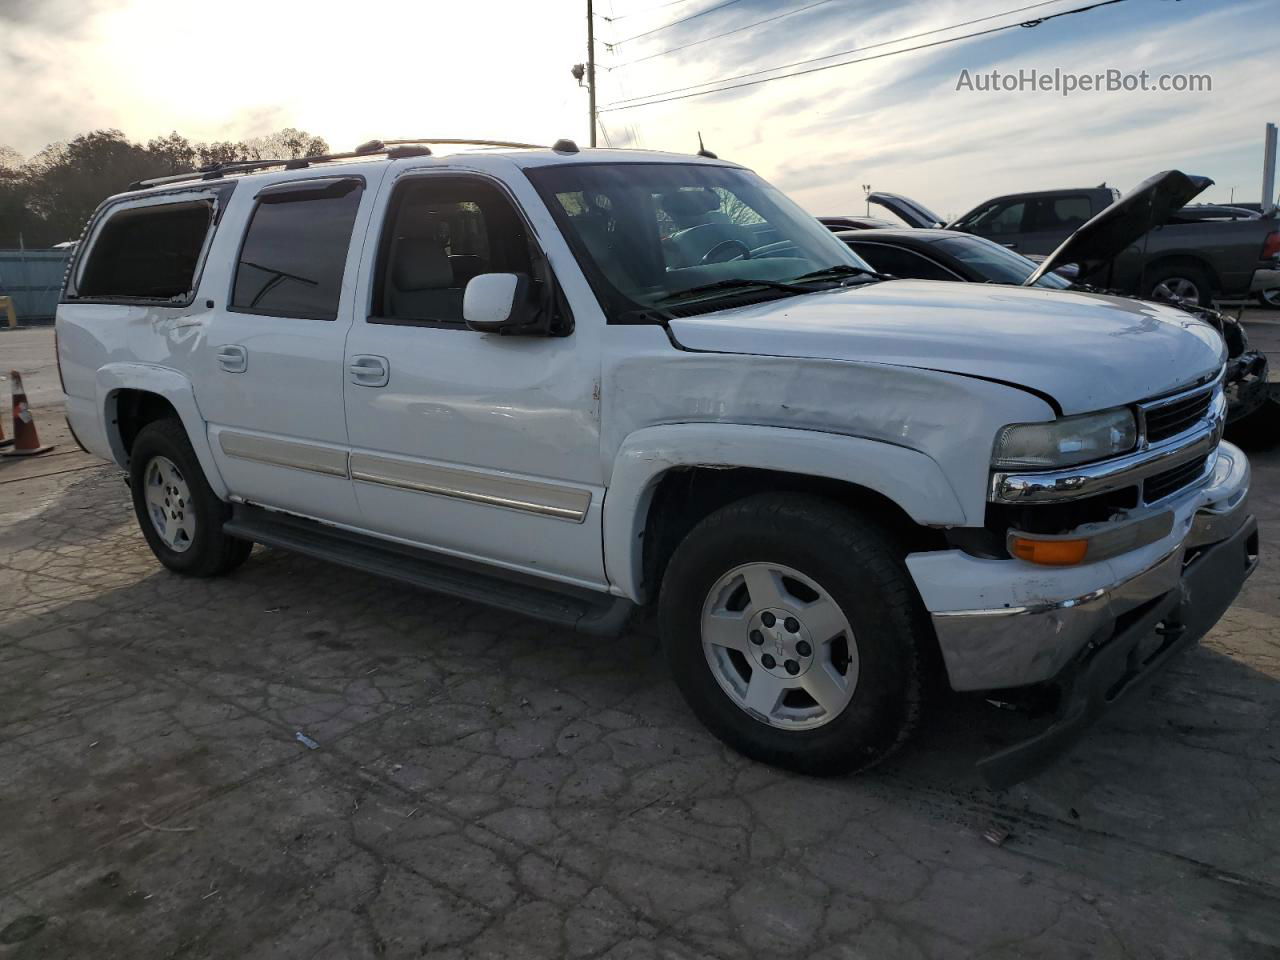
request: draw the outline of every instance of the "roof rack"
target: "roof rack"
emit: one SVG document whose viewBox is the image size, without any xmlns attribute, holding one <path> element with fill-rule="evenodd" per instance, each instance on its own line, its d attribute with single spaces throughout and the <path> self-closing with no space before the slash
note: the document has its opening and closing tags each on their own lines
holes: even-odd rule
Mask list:
<svg viewBox="0 0 1280 960">
<path fill-rule="evenodd" d="M 181 173 L 135 181 L 128 185 L 128 192 L 161 185 L 197 180 L 210 180 L 219 179 L 228 174 L 241 173 L 274 167 L 289 169 L 302 169 L 318 163 L 380 155 L 395 159 L 406 157 L 432 155 L 427 144 L 444 145 L 459 145 L 529 149 L 545 149 L 545 145 L 510 141 L 436 138 L 416 138 L 389 140 L 370 140 L 349 152 L 293 158 L 264 159 L 211 164 Z M 572 140 L 560 139 L 550 148 L 558 152 L 575 153 L 579 150 Z"/>
</svg>

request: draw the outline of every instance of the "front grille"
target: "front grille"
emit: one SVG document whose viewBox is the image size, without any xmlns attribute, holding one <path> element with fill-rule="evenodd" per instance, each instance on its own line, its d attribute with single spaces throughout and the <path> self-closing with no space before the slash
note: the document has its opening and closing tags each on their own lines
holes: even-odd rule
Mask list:
<svg viewBox="0 0 1280 960">
<path fill-rule="evenodd" d="M 1164 499 L 1194 482 L 1203 475 L 1208 459 L 1207 455 L 1192 460 L 1170 469 L 1147 478 L 1143 485 L 1143 499 L 1146 504 L 1151 504 Z"/>
<path fill-rule="evenodd" d="M 1177 435 L 1189 429 L 1206 416 L 1213 398 L 1213 388 L 1207 387 L 1201 392 L 1162 403 L 1157 402 L 1149 405 L 1143 405 L 1147 443 L 1155 443 Z"/>
</svg>

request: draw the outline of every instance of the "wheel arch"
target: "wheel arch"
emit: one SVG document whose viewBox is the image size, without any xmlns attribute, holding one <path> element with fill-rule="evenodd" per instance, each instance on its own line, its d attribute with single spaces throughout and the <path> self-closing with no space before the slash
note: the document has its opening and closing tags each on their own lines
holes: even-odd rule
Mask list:
<svg viewBox="0 0 1280 960">
<path fill-rule="evenodd" d="M 966 523 L 961 503 L 937 463 L 923 452 L 879 441 L 806 430 L 731 424 L 673 424 L 640 429 L 626 438 L 616 457 L 604 501 L 603 535 L 606 572 L 614 592 L 640 603 L 648 599 L 675 545 L 704 516 L 737 499 L 767 491 L 789 491 L 820 494 L 833 500 L 870 509 L 911 542 L 930 542 L 938 536 L 932 528 Z"/>
<path fill-rule="evenodd" d="M 1191 266 L 1203 271 L 1209 278 L 1213 288 L 1208 293 L 1213 294 L 1222 289 L 1222 281 L 1217 271 L 1209 260 L 1194 252 L 1188 251 L 1177 251 L 1160 254 L 1148 261 L 1141 269 L 1139 274 L 1141 287 L 1138 292 L 1140 296 L 1144 296 L 1150 291 L 1146 289 L 1152 282 L 1152 277 L 1159 271 L 1180 266 Z"/>
<path fill-rule="evenodd" d="M 170 369 L 135 363 L 111 364 L 99 369 L 97 378 L 98 402 L 113 459 L 124 471 L 129 469 L 131 448 L 138 433 L 146 424 L 165 417 L 174 417 L 182 424 L 211 489 L 220 499 L 226 499 L 228 492 L 210 448 L 205 421 L 199 411 L 191 383 L 184 375 Z"/>
</svg>

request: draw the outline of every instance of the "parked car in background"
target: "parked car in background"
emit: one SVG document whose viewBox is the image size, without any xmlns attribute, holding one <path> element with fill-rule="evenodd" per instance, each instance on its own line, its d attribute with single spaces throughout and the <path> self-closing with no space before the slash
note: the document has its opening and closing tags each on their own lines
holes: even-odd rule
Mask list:
<svg viewBox="0 0 1280 960">
<path fill-rule="evenodd" d="M 1084 282 L 1143 297 L 1184 300 L 1209 307 L 1215 298 L 1240 299 L 1256 296 L 1267 305 L 1274 303 L 1274 289 L 1280 286 L 1280 226 L 1274 217 L 1203 217 L 1193 211 L 1184 216 L 1181 209 L 1213 183 L 1209 178 L 1187 176 L 1172 170 L 1181 178 L 1181 189 L 1166 191 L 1159 208 L 1129 210 L 1135 222 L 1146 222 L 1146 228 L 1132 233 L 1132 240 L 1108 260 L 1096 263 L 1079 274 Z M 948 229 L 979 235 L 1028 257 L 1048 256 L 1080 228 L 1120 198 L 1116 189 L 1101 185 L 1097 187 L 1010 194 L 988 200 L 946 225 Z M 872 193 L 868 199 L 893 212 L 912 226 L 926 228 L 941 226 L 936 217 L 919 204 L 892 194 Z M 1141 192 L 1150 179 L 1132 192 Z"/>
<path fill-rule="evenodd" d="M 899 225 L 893 221 L 881 218 L 866 216 L 826 216 L 818 218 L 821 223 L 833 232 L 845 230 L 862 230 L 894 227 Z"/>
</svg>

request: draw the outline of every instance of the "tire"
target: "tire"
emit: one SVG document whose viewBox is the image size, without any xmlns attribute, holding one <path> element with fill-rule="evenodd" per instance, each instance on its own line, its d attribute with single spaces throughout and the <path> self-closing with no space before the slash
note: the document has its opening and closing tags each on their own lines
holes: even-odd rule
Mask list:
<svg viewBox="0 0 1280 960">
<path fill-rule="evenodd" d="M 1212 305 L 1213 281 L 1207 271 L 1195 264 L 1174 262 L 1160 267 L 1147 277 L 1147 298 L 1152 300 L 1177 302 L 1182 299 L 1207 307 Z"/>
<path fill-rule="evenodd" d="M 1280 309 L 1280 288 L 1275 288 L 1262 291 L 1256 294 L 1256 299 L 1259 305 L 1265 308 L 1272 309 Z"/>
<path fill-rule="evenodd" d="M 926 671 L 935 649 L 931 625 L 890 535 L 869 518 L 814 495 L 763 494 L 732 503 L 701 521 L 676 548 L 662 580 L 658 615 L 664 650 L 678 687 L 697 716 L 716 736 L 749 758 L 808 774 L 832 776 L 869 768 L 905 743 L 920 719 Z M 777 612 L 771 625 L 752 593 L 764 598 L 770 585 L 779 588 Z M 823 700 L 789 689 L 776 699 L 770 692 L 773 679 L 783 686 L 812 684 L 824 692 Z M 769 719 L 741 704 L 751 700 L 772 705 Z M 755 699 L 751 683 L 758 671 L 764 694 Z M 831 623 L 848 626 L 843 646 Z M 841 681 L 849 698 L 841 708 L 838 704 Z M 704 633 L 738 647 L 703 641 Z M 833 619 L 824 597 L 844 620 Z M 773 649 L 773 670 L 763 656 Z M 794 637 L 808 637 L 805 648 Z M 758 590 L 745 582 L 765 584 Z"/>
<path fill-rule="evenodd" d="M 170 570 L 189 576 L 208 577 L 223 575 L 241 565 L 249 557 L 253 543 L 224 535 L 222 525 L 230 516 L 230 507 L 216 496 L 209 486 L 182 424 L 177 419 L 162 419 L 148 424 L 137 434 L 131 451 L 130 485 L 134 508 L 141 531 L 158 560 Z M 162 531 L 154 510 L 164 515 L 166 526 Z"/>
</svg>

